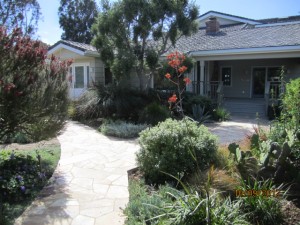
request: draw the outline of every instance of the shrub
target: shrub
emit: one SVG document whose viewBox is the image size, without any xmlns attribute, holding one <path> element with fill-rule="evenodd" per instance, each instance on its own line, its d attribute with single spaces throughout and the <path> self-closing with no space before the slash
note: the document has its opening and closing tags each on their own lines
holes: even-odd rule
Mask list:
<svg viewBox="0 0 300 225">
<path fill-rule="evenodd" d="M 213 104 L 211 99 L 209 97 L 197 95 L 190 93 L 187 92 L 183 94 L 183 107 L 186 114 L 192 116 L 193 114 L 193 105 L 199 105 L 200 107 L 205 109 L 204 113 L 211 114 L 213 108 Z"/>
<path fill-rule="evenodd" d="M 230 119 L 230 114 L 226 109 L 218 107 L 218 109 L 217 107 L 214 111 L 213 109 L 213 118 L 218 121 L 225 121 Z"/>
<path fill-rule="evenodd" d="M 57 162 L 59 158 L 59 148 L 55 146 L 54 147 L 43 149 L 44 151 L 40 153 L 36 151 L 31 150 L 27 151 L 16 152 L 8 150 L 0 150 L 0 198 L 5 202 L 12 203 L 21 201 L 36 194 L 45 184 L 45 181 L 51 177 L 54 170 Z"/>
<path fill-rule="evenodd" d="M 11 142 L 13 137 L 20 133 L 25 134 L 34 141 L 36 141 L 56 135 L 62 126 L 67 114 L 68 98 L 68 87 L 66 79 L 66 75 L 67 69 L 71 62 L 69 61 L 59 61 L 56 57 L 51 57 L 46 63 L 46 48 L 41 42 L 31 40 L 30 37 L 24 37 L 20 29 L 15 29 L 11 34 L 7 34 L 6 29 L 0 26 L 0 56 L 1 60 L 0 65 L 0 128 L 0 141 L 7 142 Z"/>
<path fill-rule="evenodd" d="M 224 199 L 219 197 L 219 193 L 215 193 L 207 197 L 205 195 L 191 190 L 188 194 L 167 186 L 160 186 L 159 190 L 150 196 L 157 199 L 151 202 L 146 198 L 148 201 L 143 204 L 146 206 L 140 206 L 140 210 L 146 207 L 150 212 L 152 216 L 147 222 L 154 222 L 152 224 L 193 225 L 205 224 L 222 225 L 226 224 L 239 225 L 251 225 L 246 219 L 246 216 L 240 212 L 240 202 L 236 201 L 232 201 L 228 198 Z M 141 215 L 144 216 L 146 213 L 142 211 Z"/>
<path fill-rule="evenodd" d="M 155 183 L 161 183 L 166 180 L 170 180 L 170 176 L 163 174 L 166 173 L 176 176 L 180 173 L 188 174 L 196 170 L 198 164 L 200 168 L 205 168 L 214 159 L 217 148 L 216 137 L 210 133 L 206 127 L 202 125 L 197 127 L 197 123 L 184 119 L 180 121 L 169 119 L 165 121 L 160 123 L 155 127 L 146 130 L 141 132 L 139 141 L 141 148 L 137 155 L 137 161 L 140 168 L 145 174 L 146 179 Z"/>
<path fill-rule="evenodd" d="M 285 120 L 289 118 L 290 118 L 291 124 L 292 122 L 291 127 L 296 129 L 296 131 L 299 127 L 300 121 L 300 110 L 299 112 L 300 104 L 300 78 L 293 80 L 290 81 L 290 83 L 286 84 L 286 91 L 283 98 L 283 116 Z"/>
<path fill-rule="evenodd" d="M 100 126 L 99 130 L 105 135 L 117 137 L 122 138 L 131 138 L 138 137 L 139 133 L 143 130 L 147 128 L 147 125 L 143 124 L 135 124 L 118 120 L 120 121 L 109 121 L 105 122 Z"/>
<path fill-rule="evenodd" d="M 1 169 L 0 176 L 0 188 L 1 198 L 6 202 L 13 202 L 20 201 L 26 198 L 26 195 L 29 195 L 43 184 L 43 180 L 46 179 L 45 175 L 41 169 L 39 163 L 39 161 L 30 156 L 25 157 L 16 155 L 13 152 L 9 157 L 9 158 L 2 161 L 0 165 Z"/>
<path fill-rule="evenodd" d="M 165 120 L 170 117 L 170 112 L 168 108 L 162 105 L 161 105 L 156 102 L 152 102 L 152 103 L 146 106 L 140 114 L 139 118 L 139 122 L 142 123 L 153 125 L 157 125 L 160 122 Z"/>
<path fill-rule="evenodd" d="M 103 111 L 100 103 L 101 99 L 98 94 L 97 90 L 94 88 L 90 88 L 81 95 L 77 102 L 74 102 L 74 107 L 73 118 L 79 120 L 83 120 L 93 118 L 97 118 L 103 114 Z"/>
<path fill-rule="evenodd" d="M 39 153 L 35 150 L 25 150 L 20 151 L 0 150 L 0 224 L 13 224 L 13 221 L 20 216 L 31 203 L 50 177 L 51 177 L 60 157 L 60 148 L 55 144 L 39 150 Z"/>
<path fill-rule="evenodd" d="M 277 187 L 273 185 L 271 180 L 260 181 L 256 181 L 252 182 L 250 180 L 246 181 L 242 181 L 242 185 L 236 188 L 246 192 L 250 190 L 262 191 L 263 190 L 279 190 L 280 192 L 279 197 L 271 196 L 264 196 L 261 194 L 256 196 L 240 197 L 238 200 L 240 201 L 241 205 L 240 209 L 246 214 L 249 221 L 255 224 L 267 225 L 272 224 L 276 225 L 278 224 L 282 224 L 283 220 L 283 215 L 281 211 L 281 207 L 280 200 L 285 198 L 285 194 L 282 190 L 282 186 Z"/>
<path fill-rule="evenodd" d="M 122 119 L 134 121 L 138 121 L 140 111 L 156 97 L 145 92 L 134 90 L 125 85 L 118 84 L 118 85 L 113 84 L 105 86 L 101 85 L 96 85 L 84 93 L 76 104 L 76 111 L 77 119 L 80 120 L 96 118 L 101 117 L 106 117 L 117 119 Z"/>
<path fill-rule="evenodd" d="M 161 186 L 157 192 L 151 191 L 150 187 L 144 185 L 143 181 L 129 180 L 129 195 L 130 193 L 129 201 L 124 212 L 127 217 L 126 225 L 146 224 L 144 223 L 155 224 L 160 218 L 153 218 L 159 215 L 163 212 L 162 207 L 168 202 L 172 203 L 172 197 L 166 193 L 171 192 L 172 194 L 175 190 L 167 186 Z"/>
</svg>

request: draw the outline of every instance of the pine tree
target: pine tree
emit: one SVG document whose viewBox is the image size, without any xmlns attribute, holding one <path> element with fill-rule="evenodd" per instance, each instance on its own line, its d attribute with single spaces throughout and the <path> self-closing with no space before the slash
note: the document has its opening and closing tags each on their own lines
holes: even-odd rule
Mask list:
<svg viewBox="0 0 300 225">
<path fill-rule="evenodd" d="M 59 20 L 60 26 L 64 31 L 61 37 L 63 40 L 67 40 L 79 42 L 88 44 L 91 42 L 92 38 L 91 28 L 93 23 L 94 23 L 98 13 L 97 5 L 94 0 L 61 0 L 59 10 L 58 8 Z"/>
<path fill-rule="evenodd" d="M 5 26 L 7 31 L 11 33 L 14 28 L 21 28 L 23 35 L 31 35 L 35 33 L 41 13 L 40 12 L 40 6 L 37 0 L 28 0 L 24 1 L 16 0 L 0 0 L 0 26 Z"/>
</svg>

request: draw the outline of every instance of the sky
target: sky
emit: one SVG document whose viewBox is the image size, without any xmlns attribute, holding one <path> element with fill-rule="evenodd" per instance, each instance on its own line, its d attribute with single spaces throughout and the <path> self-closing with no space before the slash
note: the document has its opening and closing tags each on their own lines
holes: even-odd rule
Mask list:
<svg viewBox="0 0 300 225">
<path fill-rule="evenodd" d="M 279 17 L 285 17 L 297 15 L 300 15 L 300 0 L 196 0 L 195 3 L 199 7 L 200 11 L 200 15 L 205 13 L 211 10 L 225 13 L 248 18 L 253 19 L 261 19 Z M 44 42 L 51 45 L 55 43 L 60 40 L 61 35 L 63 31 L 59 26 L 58 9 L 61 0 L 38 0 L 41 8 L 42 16 L 39 25 L 37 33 L 37 37 Z M 101 1 L 97 0 L 95 1 L 98 3 Z"/>
</svg>

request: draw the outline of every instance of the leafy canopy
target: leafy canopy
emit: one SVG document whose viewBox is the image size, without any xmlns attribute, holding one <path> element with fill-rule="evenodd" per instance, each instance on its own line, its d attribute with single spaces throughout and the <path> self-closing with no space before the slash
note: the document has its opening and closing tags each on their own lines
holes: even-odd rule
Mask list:
<svg viewBox="0 0 300 225">
<path fill-rule="evenodd" d="M 41 14 L 40 11 L 40 6 L 37 0 L 28 0 L 24 1 L 16 0 L 0 0 L 0 26 L 5 26 L 8 31 L 12 31 L 16 27 L 21 28 L 24 35 L 32 35 L 35 31 Z"/>
<path fill-rule="evenodd" d="M 64 30 L 63 34 L 62 34 L 61 38 L 65 40 L 69 40 L 83 43 L 90 44 L 92 39 L 91 28 L 93 23 L 94 23 L 98 13 L 97 5 L 94 0 L 60 0 L 60 6 L 58 10 L 60 27 Z"/>
<path fill-rule="evenodd" d="M 159 56 L 166 52 L 181 37 L 185 35 L 190 35 L 197 30 L 197 24 L 195 21 L 198 16 L 198 9 L 194 4 L 190 4 L 187 0 L 121 0 L 111 4 L 107 1 L 103 1 L 101 11 L 93 28 L 93 32 L 95 33 L 95 37 L 92 43 L 101 51 L 101 59 L 111 68 L 112 72 L 117 79 L 127 76 L 133 70 L 140 79 L 140 88 L 142 88 L 142 82 L 141 78 L 147 68 L 153 71 L 157 68 Z"/>
</svg>

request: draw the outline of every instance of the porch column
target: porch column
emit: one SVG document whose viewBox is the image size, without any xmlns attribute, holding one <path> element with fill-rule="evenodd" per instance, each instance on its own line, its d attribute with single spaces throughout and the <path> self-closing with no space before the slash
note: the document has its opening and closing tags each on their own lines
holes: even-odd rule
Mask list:
<svg viewBox="0 0 300 225">
<path fill-rule="evenodd" d="M 204 75 L 205 77 L 204 71 L 205 61 L 201 60 L 200 61 L 200 95 L 204 95 Z"/>
</svg>

